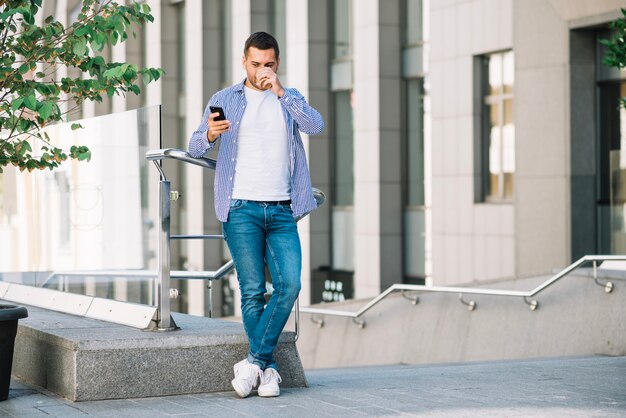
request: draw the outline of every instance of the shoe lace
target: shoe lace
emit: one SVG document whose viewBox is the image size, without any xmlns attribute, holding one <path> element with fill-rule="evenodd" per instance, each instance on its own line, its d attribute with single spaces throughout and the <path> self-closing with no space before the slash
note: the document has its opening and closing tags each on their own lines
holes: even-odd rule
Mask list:
<svg viewBox="0 0 626 418">
<path fill-rule="evenodd" d="M 276 380 L 277 384 L 282 382 L 282 378 L 276 370 L 272 368 L 268 368 L 263 373 L 261 377 L 262 384 L 266 384 Z"/>
<path fill-rule="evenodd" d="M 263 375 L 263 372 L 252 364 L 248 364 L 243 367 L 238 368 L 236 371 L 236 376 L 243 379 L 248 380 L 256 380 L 256 378 L 262 379 Z"/>
</svg>

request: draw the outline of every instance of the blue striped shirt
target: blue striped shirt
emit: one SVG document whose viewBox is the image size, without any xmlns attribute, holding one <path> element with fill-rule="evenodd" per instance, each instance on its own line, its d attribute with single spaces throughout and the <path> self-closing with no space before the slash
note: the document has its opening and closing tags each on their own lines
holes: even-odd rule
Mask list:
<svg viewBox="0 0 626 418">
<path fill-rule="evenodd" d="M 231 122 L 230 129 L 219 137 L 221 142 L 218 154 L 214 187 L 214 200 L 216 215 L 221 222 L 227 222 L 234 179 L 237 154 L 237 141 L 240 124 L 247 104 L 244 92 L 245 80 L 240 83 L 215 93 L 207 105 L 200 125 L 190 138 L 188 151 L 191 156 L 197 158 L 201 157 L 216 144 L 208 142 L 208 118 L 211 112 L 208 106 L 218 106 L 222 107 L 227 118 Z M 319 112 L 309 106 L 302 94 L 295 89 L 285 88 L 285 93 L 279 100 L 282 106 L 286 122 L 290 156 L 290 173 L 291 205 L 294 217 L 296 218 L 312 211 L 317 207 L 312 191 L 312 186 L 303 143 L 299 131 L 309 135 L 315 135 L 321 133 L 324 125 L 323 120 Z"/>
</svg>

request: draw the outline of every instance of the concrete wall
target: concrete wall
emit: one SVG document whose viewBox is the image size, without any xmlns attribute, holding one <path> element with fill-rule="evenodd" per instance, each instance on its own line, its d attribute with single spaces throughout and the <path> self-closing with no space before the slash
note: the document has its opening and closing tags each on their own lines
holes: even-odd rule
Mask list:
<svg viewBox="0 0 626 418">
<path fill-rule="evenodd" d="M 362 330 L 348 318 L 302 314 L 298 347 L 305 369 L 390 364 L 417 364 L 588 355 L 626 355 L 626 323 L 619 319 L 626 315 L 626 279 L 611 279 L 617 288 L 609 295 L 588 276 L 579 275 L 566 277 L 534 298 L 539 302 L 539 308 L 532 312 L 521 298 L 485 296 L 464 296 L 467 301 L 474 300 L 478 307 L 472 312 L 459 301 L 458 295 L 421 293 L 418 305 L 414 305 L 399 294 L 392 295 L 370 310 L 361 318 L 367 322 Z M 489 288 L 529 291 L 549 277 L 543 276 L 519 280 L 490 283 Z M 324 308 L 355 312 L 366 304 L 365 300 L 326 304 Z M 324 326 L 320 329 L 311 319 L 324 319 Z"/>
<path fill-rule="evenodd" d="M 455 2 L 432 0 L 431 5 L 431 48 L 430 61 L 432 113 L 432 177 L 433 283 L 440 285 L 515 276 L 515 251 L 514 204 L 475 203 L 474 192 L 475 169 L 474 164 L 475 125 L 479 123 L 480 107 L 476 106 L 474 90 L 474 56 L 513 48 L 513 0 L 496 1 L 482 0 Z"/>
<path fill-rule="evenodd" d="M 606 23 L 619 16 L 619 8 L 624 6 L 624 2 L 616 1 L 586 2 L 582 1 L 567 2 L 535 0 L 514 2 L 514 31 L 516 62 L 516 107 L 515 124 L 518 143 L 517 152 L 517 183 L 515 215 L 516 247 L 516 271 L 518 275 L 526 275 L 548 270 L 569 263 L 573 257 L 572 248 L 571 214 L 572 202 L 577 203 L 577 209 L 584 203 L 571 200 L 570 187 L 573 175 L 580 174 L 581 164 L 590 164 L 589 155 L 571 160 L 572 141 L 578 133 L 570 129 L 573 115 L 570 98 L 574 94 L 590 109 L 595 109 L 595 94 L 579 95 L 582 88 L 589 92 L 588 83 L 580 86 L 571 84 L 570 29 Z M 589 135 L 586 144 L 594 145 L 593 136 Z M 593 234 L 586 239 L 594 240 Z"/>
<path fill-rule="evenodd" d="M 544 273 L 567 264 L 590 250 L 593 245 L 575 245 L 573 239 L 594 243 L 592 203 L 581 198 L 582 193 L 593 194 L 589 148 L 595 134 L 589 125 L 575 120 L 593 121 L 595 104 L 594 85 L 590 85 L 594 63 L 583 60 L 579 47 L 577 58 L 571 56 L 570 37 L 572 29 L 603 25 L 619 16 L 620 1 L 479 0 L 465 1 L 433 0 L 431 6 L 431 60 L 433 119 L 432 203 L 433 223 L 433 282 L 439 285 L 508 277 L 522 277 Z M 515 173 L 513 202 L 500 204 L 476 203 L 474 181 L 479 174 L 475 165 L 481 99 L 475 93 L 476 73 L 472 63 L 474 57 L 511 48 L 515 55 L 514 117 L 515 131 Z M 581 212 L 576 217 L 576 236 L 572 231 L 572 207 Z M 581 119 L 572 119 L 572 97 L 576 98 L 576 113 Z M 578 45 L 589 49 L 589 40 L 577 39 Z M 570 78 L 573 58 L 577 65 L 575 78 Z M 571 155 L 572 140 L 576 142 L 577 155 Z M 574 189 L 579 192 L 575 197 L 570 194 Z"/>
</svg>

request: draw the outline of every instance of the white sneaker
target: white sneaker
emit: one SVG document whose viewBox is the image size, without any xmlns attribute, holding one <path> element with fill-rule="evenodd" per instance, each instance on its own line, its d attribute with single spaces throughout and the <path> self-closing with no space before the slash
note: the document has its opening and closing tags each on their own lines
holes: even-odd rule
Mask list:
<svg viewBox="0 0 626 418">
<path fill-rule="evenodd" d="M 280 395 L 279 383 L 283 381 L 282 380 L 279 374 L 275 369 L 271 368 L 267 368 L 261 375 L 261 382 L 258 389 L 258 395 L 262 397 L 275 397 Z"/>
<path fill-rule="evenodd" d="M 256 385 L 259 379 L 263 374 L 259 366 L 249 363 L 247 359 L 245 359 L 233 366 L 235 378 L 230 382 L 238 395 L 242 398 L 247 397 Z"/>
</svg>

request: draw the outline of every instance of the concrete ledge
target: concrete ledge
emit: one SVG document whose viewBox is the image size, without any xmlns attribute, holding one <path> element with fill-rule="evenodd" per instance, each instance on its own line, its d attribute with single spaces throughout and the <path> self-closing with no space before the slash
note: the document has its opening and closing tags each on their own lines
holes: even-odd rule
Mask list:
<svg viewBox="0 0 626 418">
<path fill-rule="evenodd" d="M 125 302 L 59 291 L 52 289 L 38 287 L 13 283 L 0 282 L 0 298 L 20 304 L 28 304 L 32 306 L 89 318 L 105 320 L 110 322 L 142 329 L 156 329 L 157 308 L 153 306 Z"/>
<path fill-rule="evenodd" d="M 539 303 L 538 309 L 532 312 L 522 298 L 465 294 L 465 300 L 475 300 L 477 308 L 471 312 L 460 302 L 457 294 L 419 293 L 419 303 L 414 305 L 399 294 L 391 295 L 361 317 L 366 323 L 365 328 L 360 328 L 349 318 L 316 315 L 315 320 L 324 319 L 323 328 L 309 320 L 311 316 L 301 314 L 299 348 L 304 367 L 309 369 L 391 364 L 424 364 L 595 355 L 626 356 L 626 281 L 617 277 L 611 277 L 605 273 L 602 284 L 610 279 L 614 284 L 614 292 L 606 294 L 604 286 L 598 286 L 591 277 L 572 273 L 534 297 Z M 500 281 L 483 285 L 488 288 L 521 291 L 532 290 L 553 276 L 549 275 Z M 370 300 L 351 300 L 324 304 L 321 308 L 355 312 L 367 304 Z M 418 295 L 412 291 L 409 296 Z"/>
<path fill-rule="evenodd" d="M 19 321 L 12 374 L 29 383 L 43 387 L 73 401 L 144 397 L 227 391 L 231 391 L 232 366 L 246 356 L 248 345 L 242 325 L 219 320 L 174 313 L 173 318 L 181 330 L 168 332 L 150 332 L 82 317 L 27 306 L 30 317 Z M 275 354 L 285 387 L 306 387 L 306 379 L 296 347 L 293 333 L 287 332 L 282 335 Z"/>
</svg>

